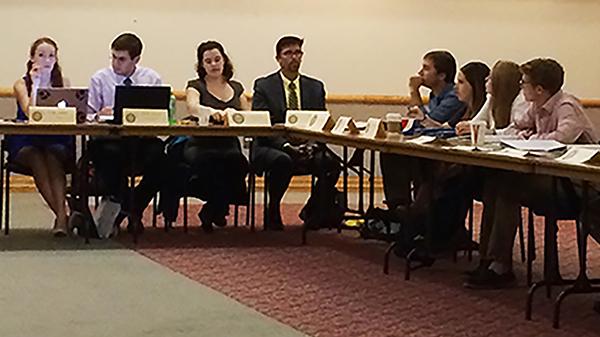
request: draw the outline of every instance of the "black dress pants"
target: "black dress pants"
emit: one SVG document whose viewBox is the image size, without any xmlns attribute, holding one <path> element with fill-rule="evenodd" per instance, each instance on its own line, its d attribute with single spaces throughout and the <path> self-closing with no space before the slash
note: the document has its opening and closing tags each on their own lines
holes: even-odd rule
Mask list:
<svg viewBox="0 0 600 337">
<path fill-rule="evenodd" d="M 122 203 L 122 208 L 133 215 L 141 217 L 143 211 L 154 196 L 160 189 L 164 180 L 166 158 L 163 141 L 154 137 L 126 137 L 118 138 L 100 137 L 89 141 L 89 149 L 92 161 L 97 177 L 101 182 L 107 195 L 112 196 Z M 136 175 L 140 174 L 144 177 L 134 190 L 134 204 L 131 208 L 128 191 L 127 178 L 130 173 L 132 163 Z"/>
<path fill-rule="evenodd" d="M 280 216 L 279 206 L 293 175 L 314 174 L 317 178 L 317 186 L 314 190 L 320 190 L 324 191 L 335 188 L 341 169 L 340 162 L 335 158 L 333 154 L 326 150 L 324 145 L 318 150 L 310 160 L 300 160 L 279 149 L 267 146 L 255 145 L 253 152 L 252 162 L 257 172 L 263 172 L 269 175 L 269 208 L 272 216 Z"/>
<path fill-rule="evenodd" d="M 248 161 L 242 152 L 237 138 L 221 138 L 199 137 L 190 139 L 172 146 L 168 151 L 169 175 L 174 178 L 164 186 L 164 200 L 161 200 L 161 206 L 166 220 L 175 221 L 179 204 L 179 198 L 184 194 L 197 197 L 208 202 L 203 208 L 204 212 L 209 210 L 211 216 L 222 217 L 226 215 L 230 204 L 245 204 L 247 200 L 247 194 L 246 177 L 249 170 Z"/>
</svg>

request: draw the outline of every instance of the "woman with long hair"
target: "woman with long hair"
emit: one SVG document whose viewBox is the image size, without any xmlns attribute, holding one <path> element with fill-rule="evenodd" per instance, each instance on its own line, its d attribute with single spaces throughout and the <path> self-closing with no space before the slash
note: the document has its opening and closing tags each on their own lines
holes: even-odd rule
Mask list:
<svg viewBox="0 0 600 337">
<path fill-rule="evenodd" d="M 68 222 L 65 192 L 66 180 L 65 165 L 72 155 L 72 137 L 66 136 L 17 135 L 7 137 L 9 160 L 31 170 L 37 188 L 55 216 L 53 231 L 54 236 L 65 236 L 68 231 Z M 29 107 L 35 105 L 35 100 L 38 88 L 63 87 L 69 83 L 63 76 L 57 58 L 58 47 L 56 42 L 45 36 L 34 41 L 30 48 L 25 75 L 14 83 L 14 90 L 17 102 L 17 112 L 16 121 L 26 121 L 29 116 Z"/>
<path fill-rule="evenodd" d="M 213 225 L 225 226 L 229 205 L 244 202 L 247 195 L 245 179 L 249 168 L 248 161 L 242 153 L 238 137 L 183 137 L 170 142 L 168 149 L 168 154 L 170 165 L 182 162 L 190 167 L 193 176 L 197 177 L 198 186 L 188 186 L 187 189 L 196 189 L 195 193 L 206 201 L 199 214 L 203 229 L 206 233 L 213 231 Z M 232 64 L 222 45 L 215 41 L 207 41 L 200 44 L 197 49 L 197 70 L 198 78 L 188 81 L 186 91 L 187 114 L 199 120 L 201 124 L 223 124 L 227 113 L 233 113 L 237 110 L 250 110 L 250 105 L 243 93 L 244 89 L 241 83 L 232 79 L 234 73 Z M 165 193 L 169 201 L 164 203 L 163 214 L 167 223 L 174 221 L 179 198 L 174 186 L 167 186 L 165 190 L 172 190 Z"/>
<path fill-rule="evenodd" d="M 509 134 L 511 125 L 523 115 L 531 104 L 525 100 L 521 92 L 520 79 L 521 81 L 521 73 L 519 69 L 519 65 L 513 62 L 500 60 L 496 62 L 492 69 L 490 76 L 487 77 L 486 84 L 487 100 L 472 120 L 486 122 L 487 128 L 491 132 L 501 134 Z M 456 131 L 458 135 L 468 134 L 470 131 L 469 123 L 463 121 L 457 124 Z"/>
</svg>

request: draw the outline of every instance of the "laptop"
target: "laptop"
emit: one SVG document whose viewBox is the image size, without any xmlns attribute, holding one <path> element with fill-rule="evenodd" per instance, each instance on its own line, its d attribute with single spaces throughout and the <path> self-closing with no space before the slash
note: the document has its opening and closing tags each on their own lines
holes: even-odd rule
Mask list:
<svg viewBox="0 0 600 337">
<path fill-rule="evenodd" d="M 113 109 L 113 120 L 108 121 L 109 123 L 122 125 L 123 117 L 123 109 L 126 108 L 151 109 L 162 109 L 168 111 L 170 103 L 171 93 L 171 86 L 117 86 L 115 92 L 115 101 Z"/>
<path fill-rule="evenodd" d="M 88 88 L 39 88 L 37 91 L 36 102 L 36 106 L 47 107 L 72 107 L 76 108 L 77 116 L 77 123 L 83 123 L 86 121 L 88 98 Z"/>
</svg>

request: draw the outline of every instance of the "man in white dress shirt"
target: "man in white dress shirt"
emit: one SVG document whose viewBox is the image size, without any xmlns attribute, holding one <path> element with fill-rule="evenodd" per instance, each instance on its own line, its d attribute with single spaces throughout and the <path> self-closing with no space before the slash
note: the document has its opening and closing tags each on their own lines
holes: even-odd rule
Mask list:
<svg viewBox="0 0 600 337">
<path fill-rule="evenodd" d="M 163 141 L 155 137 L 135 137 L 119 138 L 98 137 L 90 141 L 89 147 L 92 161 L 94 165 L 98 179 L 102 182 L 105 194 L 103 200 L 115 202 L 121 204 L 122 215 L 116 219 L 115 225 L 119 225 L 126 215 L 129 215 L 129 230 L 136 228 L 134 224 L 143 229 L 140 221 L 143 211 L 162 184 L 161 174 L 166 160 Z M 116 85 L 161 85 L 161 79 L 156 71 L 138 65 L 143 47 L 141 40 L 135 35 L 130 33 L 122 33 L 111 43 L 111 67 L 104 68 L 98 71 L 92 76 L 89 88 L 88 101 L 89 109 L 88 120 L 94 120 L 100 115 L 108 116 L 113 115 L 115 89 Z M 127 176 L 133 154 L 137 174 L 142 174 L 143 178 L 135 190 L 133 208 L 129 203 L 129 198 L 127 192 Z M 131 153 L 131 149 L 135 149 L 135 153 Z"/>
</svg>

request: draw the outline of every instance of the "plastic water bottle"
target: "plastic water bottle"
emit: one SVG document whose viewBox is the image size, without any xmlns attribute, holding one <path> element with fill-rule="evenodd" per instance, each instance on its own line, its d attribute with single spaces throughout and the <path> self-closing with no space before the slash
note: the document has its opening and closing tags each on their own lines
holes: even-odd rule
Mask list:
<svg viewBox="0 0 600 337">
<path fill-rule="evenodd" d="M 174 125 L 177 123 L 176 116 L 176 97 L 173 95 L 171 95 L 170 100 L 168 115 L 169 125 Z"/>
</svg>

